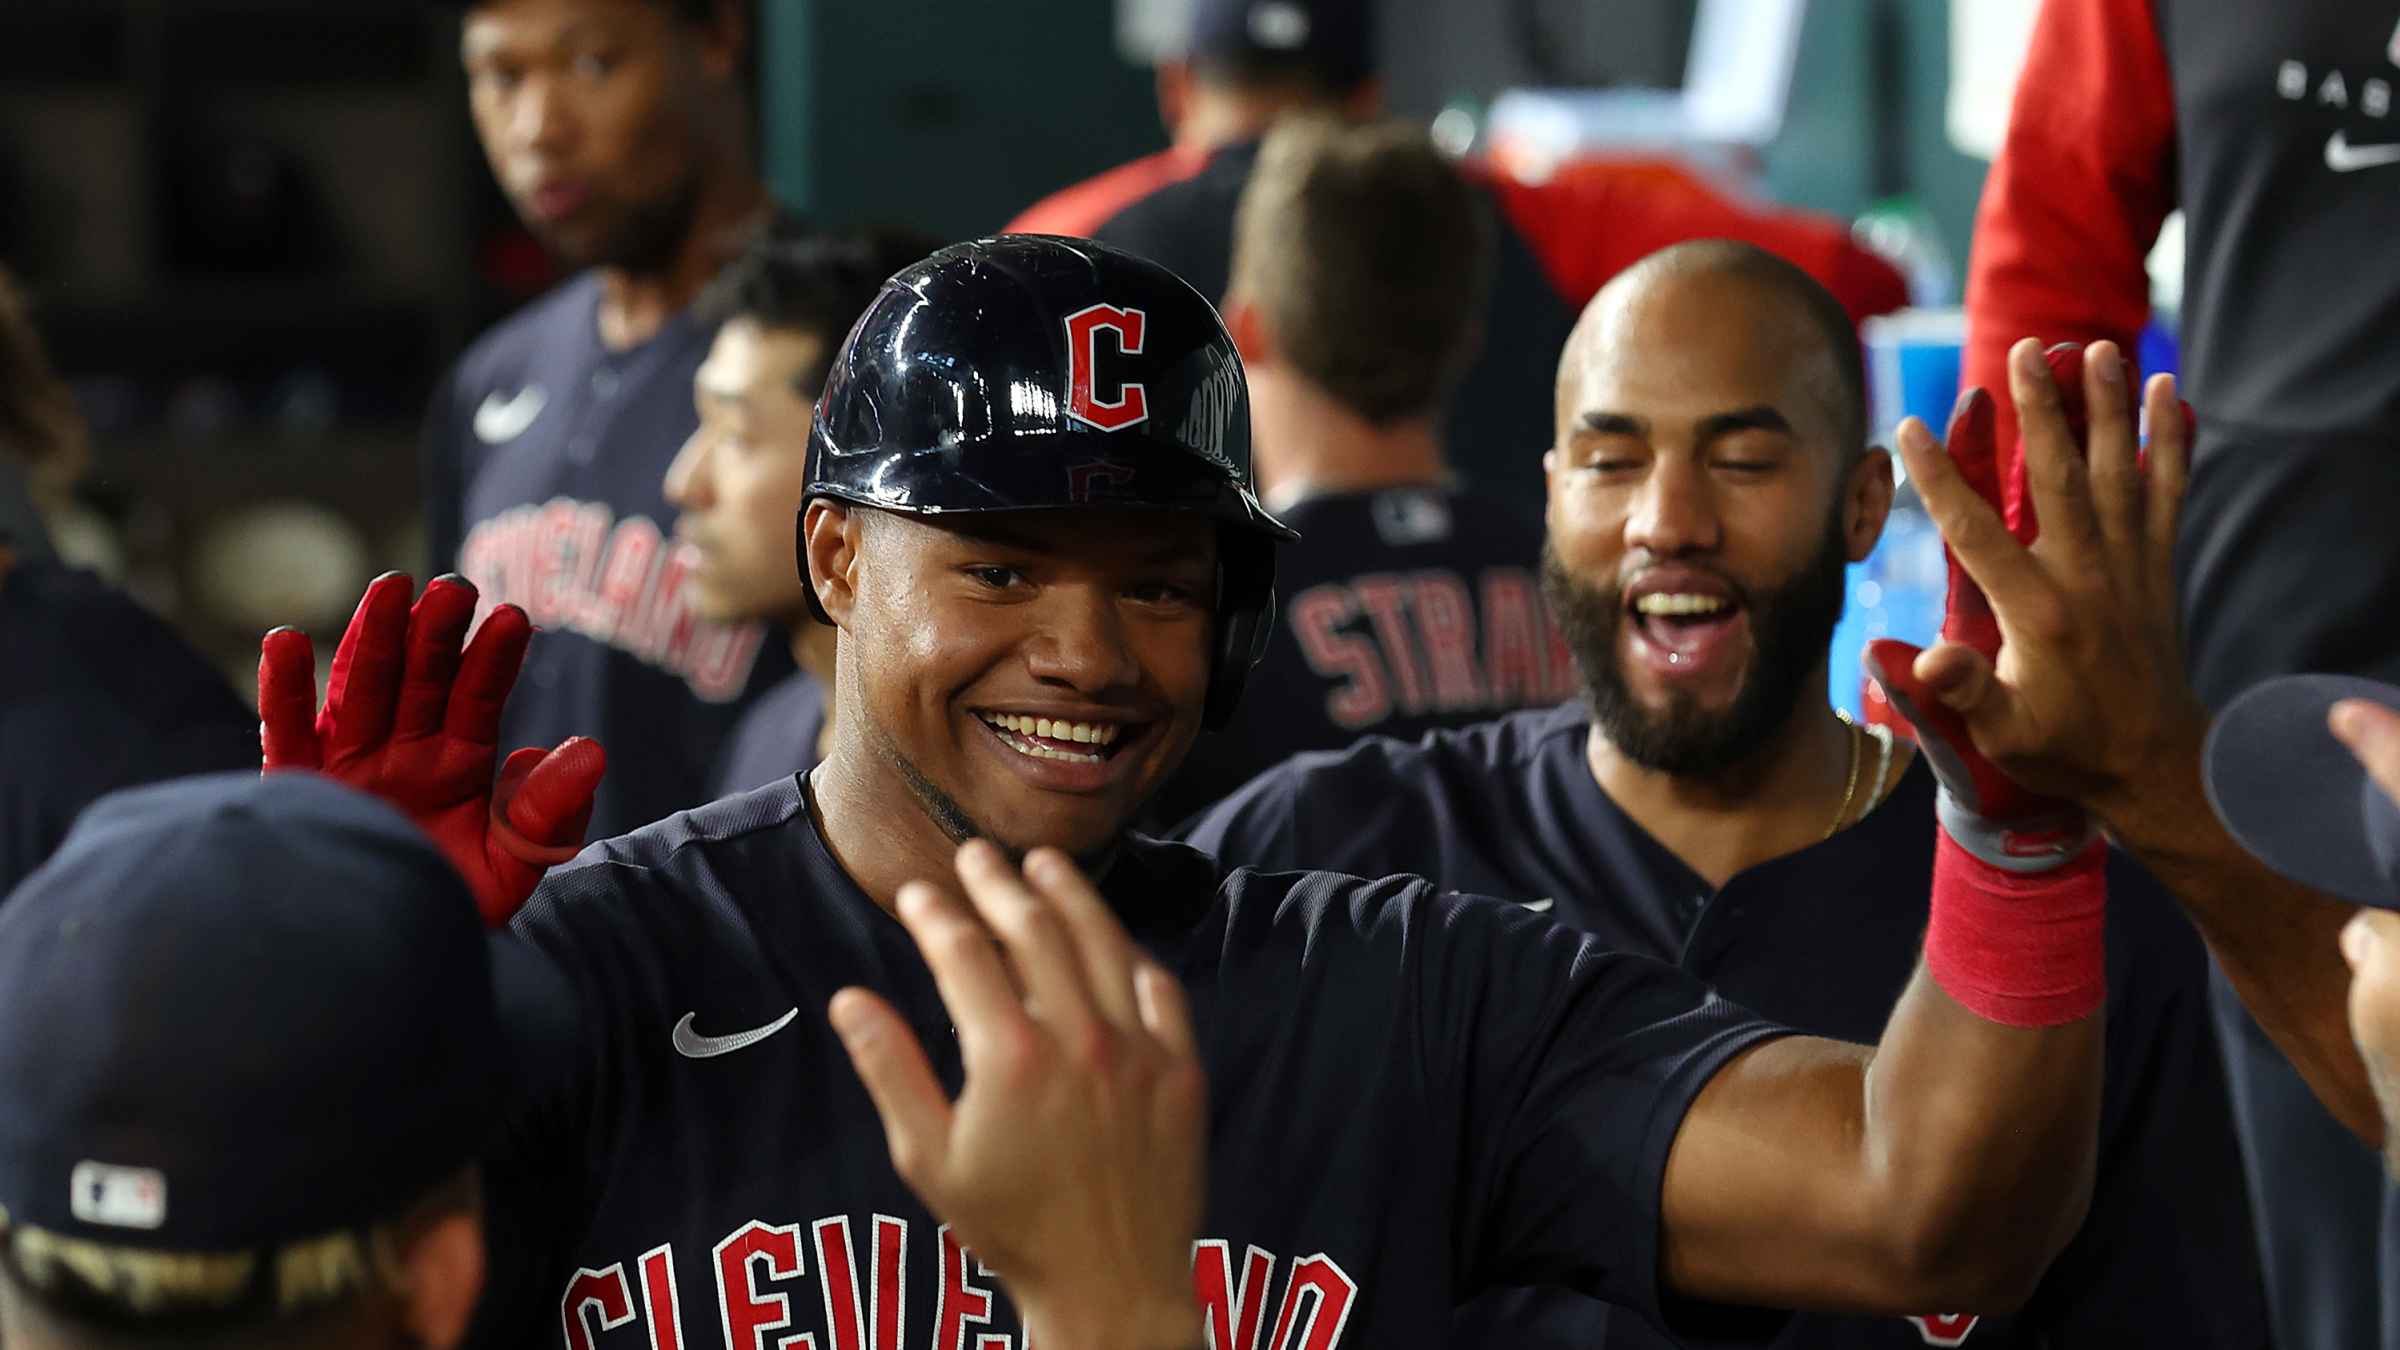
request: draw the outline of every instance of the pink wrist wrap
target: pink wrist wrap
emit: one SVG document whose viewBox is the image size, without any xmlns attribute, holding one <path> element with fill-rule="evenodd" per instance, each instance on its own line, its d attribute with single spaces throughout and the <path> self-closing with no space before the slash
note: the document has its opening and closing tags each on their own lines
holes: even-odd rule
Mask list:
<svg viewBox="0 0 2400 1350">
<path fill-rule="evenodd" d="M 2080 1019 L 2099 1009 L 2105 1000 L 2105 844 L 2097 840 L 2069 862 L 2048 871 L 2030 874 L 2005 872 L 1972 855 L 1939 830 L 1925 955 L 1928 972 L 1955 1001 L 1983 1018 L 2006 1025 L 2030 1028 L 2057 1026 Z"/>
</svg>

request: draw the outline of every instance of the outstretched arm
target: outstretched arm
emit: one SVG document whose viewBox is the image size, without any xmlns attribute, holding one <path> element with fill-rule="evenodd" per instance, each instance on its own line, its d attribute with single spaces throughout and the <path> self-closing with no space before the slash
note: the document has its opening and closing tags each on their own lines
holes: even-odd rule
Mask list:
<svg viewBox="0 0 2400 1350">
<path fill-rule="evenodd" d="M 1696 1101 L 1677 1140 L 1667 1180 L 1666 1280 L 1681 1292 L 1721 1299 L 1927 1313 L 1992 1311 L 2023 1299 L 2081 1220 L 2091 1189 L 2100 1095 L 2103 903 L 2089 813 L 2173 769 L 2126 754 L 2120 728 L 2104 725 L 2108 707 L 2182 697 L 2174 648 L 2150 640 L 2159 614 L 2172 615 L 2171 547 L 2188 446 L 2187 422 L 2166 379 L 2148 390 L 2152 438 L 2146 468 L 2138 451 L 2125 365 L 2112 345 L 2053 356 L 2075 402 L 2093 409 L 2079 436 L 2037 342 L 2011 353 L 2011 392 L 2024 427 L 2028 510 L 2004 523 L 1989 401 L 1971 394 L 1953 423 L 1949 453 L 1913 420 L 1901 428 L 1900 449 L 1950 549 L 1954 570 L 1943 644 L 1928 652 L 1881 643 L 1869 655 L 1889 693 L 1910 715 L 1941 784 L 1942 827 L 1925 961 L 1872 1053 L 1807 1041 L 1771 1043 L 1734 1062 Z"/>
<path fill-rule="evenodd" d="M 2206 798 L 2201 767 L 2208 717 L 2186 683 L 2175 599 L 2172 546 L 2186 456 L 2161 457 L 2162 429 L 2189 432 L 2189 419 L 2164 412 L 2153 380 L 2151 462 L 2143 554 L 2124 570 L 2117 589 L 2128 601 L 2117 639 L 2095 653 L 2074 684 L 2045 683 L 2038 701 L 2001 717 L 1982 710 L 1994 682 L 1989 660 L 1953 646 L 1936 647 L 1916 665 L 1936 700 L 1976 725 L 1977 740 L 2008 775 L 2035 788 L 2077 795 L 2118 841 L 2177 897 L 2227 979 L 2259 1024 L 2335 1116 L 2372 1144 L 2382 1139 L 2382 1119 L 2349 1031 L 2338 937 L 2355 908 L 2279 876 L 2248 853 L 2223 827 Z M 2040 753 L 2036 729 L 2047 725 L 2090 743 L 2089 764 L 2064 772 Z M 2131 433 L 2121 400 L 2094 397 L 2088 401 L 2093 434 L 2123 440 Z M 2061 418 L 2028 418 L 2023 432 L 2027 462 L 2040 459 L 2039 439 L 2058 442 L 2065 434 Z M 2057 408 L 2058 391 L 2042 385 L 2027 395 Z"/>
<path fill-rule="evenodd" d="M 501 714 L 532 633 L 521 609 L 500 605 L 468 639 L 478 592 L 455 574 L 436 578 L 412 606 L 413 580 L 395 571 L 372 582 L 336 649 L 322 710 L 317 705 L 314 648 L 305 632 L 278 627 L 262 639 L 258 697 L 265 771 L 318 771 L 391 802 L 430 834 L 473 887 L 487 924 L 503 925 L 530 894 L 547 867 L 577 852 L 606 761 L 599 743 L 577 736 L 550 750 L 520 748 L 500 764 L 497 744 Z"/>
</svg>

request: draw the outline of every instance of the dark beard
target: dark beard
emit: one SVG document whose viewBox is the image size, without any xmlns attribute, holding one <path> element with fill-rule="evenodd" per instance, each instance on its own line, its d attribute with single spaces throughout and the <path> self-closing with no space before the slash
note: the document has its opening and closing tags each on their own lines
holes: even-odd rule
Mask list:
<svg viewBox="0 0 2400 1350">
<path fill-rule="evenodd" d="M 1578 667 L 1595 721 L 1612 746 L 1639 766 L 1680 778 L 1715 779 L 1727 774 L 1760 749 L 1790 718 L 1803 686 L 1823 662 L 1846 600 L 1846 553 L 1838 512 L 1815 555 L 1793 579 L 1773 591 L 1754 595 L 1736 585 L 1737 594 L 1748 616 L 1757 650 L 1729 709 L 1720 714 L 1703 711 L 1686 694 L 1675 694 L 1663 714 L 1643 707 L 1627 684 L 1616 654 L 1620 627 L 1633 619 L 1625 609 L 1621 583 L 1596 588 L 1571 577 L 1547 541 L 1543 553 L 1543 591 Z"/>
</svg>

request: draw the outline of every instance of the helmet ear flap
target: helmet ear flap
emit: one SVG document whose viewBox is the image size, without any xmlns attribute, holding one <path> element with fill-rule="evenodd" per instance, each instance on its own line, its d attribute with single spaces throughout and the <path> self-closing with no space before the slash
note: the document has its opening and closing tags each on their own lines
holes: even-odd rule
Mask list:
<svg viewBox="0 0 2400 1350">
<path fill-rule="evenodd" d="M 1204 729 L 1221 729 L 1233 716 L 1249 673 L 1265 656 L 1278 609 L 1273 586 L 1274 545 L 1250 530 L 1221 530 L 1218 593 L 1219 626 L 1203 715 Z"/>
</svg>

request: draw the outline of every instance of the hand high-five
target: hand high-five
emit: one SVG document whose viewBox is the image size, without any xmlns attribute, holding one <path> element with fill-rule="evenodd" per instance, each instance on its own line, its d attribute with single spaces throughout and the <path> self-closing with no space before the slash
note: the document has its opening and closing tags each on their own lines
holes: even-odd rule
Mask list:
<svg viewBox="0 0 2400 1350">
<path fill-rule="evenodd" d="M 574 855 L 588 821 L 606 759 L 598 743 L 578 736 L 551 750 L 517 749 L 495 777 L 500 713 L 523 659 L 532 631 L 521 609 L 503 604 L 465 641 L 478 599 L 474 586 L 454 575 L 434 579 L 412 607 L 413 579 L 393 572 L 372 582 L 336 649 L 324 708 L 317 708 L 314 647 L 306 634 L 291 628 L 273 629 L 262 641 L 258 694 L 265 771 L 316 770 L 392 802 L 425 829 L 468 880 L 488 924 L 500 926 L 524 903 L 547 867 Z"/>
<path fill-rule="evenodd" d="M 2127 366 L 2114 344 L 2096 343 L 2082 354 L 2079 398 L 2062 391 L 2037 341 L 2027 339 L 2010 353 L 2011 394 L 2019 415 L 2029 498 L 2041 528 L 2020 519 L 2017 534 L 1994 507 L 1993 482 L 1974 482 L 1920 421 L 1905 421 L 1898 437 L 1901 455 L 1953 557 L 1988 606 L 1998 638 L 1996 653 L 1945 628 L 1944 641 L 1887 674 L 1941 716 L 1953 715 L 1977 752 L 2031 793 L 2075 801 L 2105 818 L 2166 756 L 2194 743 L 2202 718 L 2184 677 L 2179 648 L 2173 556 L 2177 520 L 2188 470 L 2190 419 L 2168 375 L 2150 380 L 2140 409 L 2151 433 L 2146 454 L 2139 447 Z M 2080 402 L 2089 428 L 2080 436 L 2070 420 Z"/>
<path fill-rule="evenodd" d="M 1005 1282 L 1032 1338 L 1047 1350 L 1187 1350 L 1201 1342 L 1200 1319 L 1191 1281 L 1191 1248 L 1201 1217 L 1205 1163 L 1205 1082 L 1184 997 L 1175 977 L 1141 953 L 1076 866 L 1055 849 L 1034 850 L 1021 873 L 989 842 L 962 846 L 955 864 L 972 909 L 933 884 L 913 881 L 897 896 L 897 912 L 926 958 L 956 1026 L 966 1074 L 962 1094 L 951 1102 L 908 1026 L 885 1001 L 859 988 L 841 990 L 828 1012 L 885 1124 L 894 1167 L 934 1212 Z"/>
</svg>

